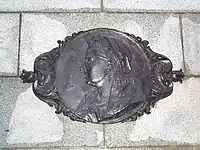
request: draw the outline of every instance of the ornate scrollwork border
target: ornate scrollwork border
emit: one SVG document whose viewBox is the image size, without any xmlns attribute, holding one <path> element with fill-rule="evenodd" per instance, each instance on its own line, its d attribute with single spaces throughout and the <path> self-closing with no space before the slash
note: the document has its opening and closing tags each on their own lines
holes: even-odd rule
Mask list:
<svg viewBox="0 0 200 150">
<path fill-rule="evenodd" d="M 172 93 L 173 89 L 173 83 L 178 81 L 182 82 L 184 75 L 181 69 L 176 71 L 172 71 L 173 66 L 172 63 L 166 56 L 153 52 L 148 44 L 149 42 L 140 38 L 135 36 L 135 35 L 123 32 L 125 34 L 137 41 L 143 49 L 150 62 L 151 66 L 152 73 L 150 78 L 153 82 L 153 87 L 146 102 L 142 102 L 138 103 L 133 106 L 130 106 L 116 115 L 106 119 L 98 123 L 112 123 L 130 121 L 134 121 L 145 113 L 150 114 L 151 108 L 155 106 L 155 103 L 159 100 L 168 96 Z M 62 48 L 75 37 L 87 31 L 82 31 L 77 33 L 73 33 L 72 36 L 67 36 L 64 41 L 57 41 L 59 46 L 48 52 L 44 53 L 40 55 L 35 59 L 34 66 L 34 72 L 30 71 L 22 70 L 22 73 L 20 77 L 24 83 L 33 83 L 33 91 L 36 96 L 41 100 L 45 102 L 50 106 L 54 106 L 56 110 L 56 113 L 62 113 L 66 116 L 73 120 L 84 122 L 86 121 L 84 120 L 72 112 L 61 102 L 55 86 L 55 68 Z"/>
</svg>

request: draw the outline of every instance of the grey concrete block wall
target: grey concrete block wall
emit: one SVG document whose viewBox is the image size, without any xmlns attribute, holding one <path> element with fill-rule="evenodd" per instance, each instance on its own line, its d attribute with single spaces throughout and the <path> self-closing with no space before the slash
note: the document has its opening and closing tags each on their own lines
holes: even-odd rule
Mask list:
<svg viewBox="0 0 200 150">
<path fill-rule="evenodd" d="M 0 13 L 0 25 L 0 113 L 0 148 L 25 149 L 65 149 L 108 149 L 159 150 L 199 150 L 200 140 L 199 125 L 200 111 L 200 72 L 199 67 L 200 63 L 199 46 L 200 48 L 199 37 L 199 1 L 193 1 L 189 0 L 185 1 L 139 1 L 128 0 L 126 1 L 92 0 L 80 1 L 82 0 L 68 1 L 40 1 L 8 0 L 7 2 L 0 0 Z M 23 84 L 18 76 L 18 71 L 24 69 L 33 70 L 33 60 L 40 54 L 50 50 L 58 45 L 56 41 L 64 39 L 66 36 L 79 31 L 99 27 L 112 28 L 135 34 L 143 39 L 149 40 L 151 48 L 156 52 L 161 53 L 169 57 L 172 61 L 175 69 L 183 68 L 187 76 L 182 84 L 176 83 L 174 89 L 174 93 L 169 97 L 160 101 L 152 111 L 150 116 L 145 115 L 136 122 L 102 126 L 103 125 L 85 124 L 71 121 L 62 115 L 55 115 L 54 109 L 37 99 L 32 92 L 29 84 Z M 177 12 L 187 12 L 187 14 L 180 14 Z M 135 12 L 147 12 L 145 13 L 133 13 Z M 51 13 L 53 12 L 62 12 L 60 13 Z M 197 12 L 192 15 L 191 12 Z M 157 13 L 161 11 L 165 13 Z"/>
</svg>

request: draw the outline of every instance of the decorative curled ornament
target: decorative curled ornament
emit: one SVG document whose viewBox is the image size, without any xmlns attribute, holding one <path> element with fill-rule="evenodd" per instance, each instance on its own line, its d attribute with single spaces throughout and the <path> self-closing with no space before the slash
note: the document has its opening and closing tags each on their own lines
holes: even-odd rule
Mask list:
<svg viewBox="0 0 200 150">
<path fill-rule="evenodd" d="M 170 95 L 173 90 L 173 82 L 182 81 L 184 75 L 181 69 L 176 71 L 172 71 L 172 63 L 166 56 L 153 52 L 148 44 L 150 43 L 134 35 L 112 29 L 102 28 L 98 28 L 72 34 L 72 36 L 67 36 L 64 41 L 58 41 L 59 46 L 48 52 L 41 54 L 35 59 L 34 66 L 34 71 L 27 71 L 23 70 L 21 76 L 20 76 L 24 83 L 33 83 L 33 92 L 39 99 L 56 108 L 56 113 L 62 113 L 71 119 L 76 121 L 96 123 L 104 123 L 102 124 L 130 121 L 134 121 L 145 113 L 150 115 L 150 110 L 158 100 L 162 99 Z"/>
</svg>

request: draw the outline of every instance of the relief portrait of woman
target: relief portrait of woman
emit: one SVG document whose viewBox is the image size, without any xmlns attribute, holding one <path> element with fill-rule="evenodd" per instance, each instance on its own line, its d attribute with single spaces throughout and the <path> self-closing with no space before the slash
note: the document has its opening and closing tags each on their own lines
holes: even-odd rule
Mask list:
<svg viewBox="0 0 200 150">
<path fill-rule="evenodd" d="M 57 72 L 63 72 L 64 70 L 68 70 L 65 75 L 61 74 L 56 76 L 61 80 L 60 83 L 63 91 L 59 94 L 66 98 L 65 100 L 74 112 L 89 121 L 96 122 L 106 120 L 106 119 L 115 115 L 130 105 L 136 105 L 147 100 L 146 95 L 148 95 L 152 86 L 148 79 L 150 76 L 150 66 L 148 66 L 148 59 L 143 56 L 139 51 L 133 51 L 135 45 L 127 47 L 126 42 L 132 42 L 127 39 L 123 40 L 119 38 L 115 38 L 115 33 L 109 37 L 105 36 L 106 32 L 102 31 L 101 33 L 97 32 L 87 33 L 78 41 L 85 46 L 81 48 L 77 45 L 78 49 L 75 49 L 76 45 L 73 45 L 73 50 L 65 52 L 61 56 L 66 62 L 66 66 L 59 67 Z M 85 60 L 81 62 L 75 60 Z M 64 78 L 67 81 L 63 82 Z M 139 63 L 141 62 L 147 62 L 145 63 Z"/>
<path fill-rule="evenodd" d="M 173 66 L 171 61 L 164 55 L 152 51 L 147 41 L 128 33 L 106 28 L 97 28 L 72 34 L 72 36 L 67 36 L 64 41 L 58 41 L 59 47 L 57 47 L 48 52 L 41 54 L 35 59 L 34 66 L 34 72 L 23 70 L 21 76 L 20 76 L 24 83 L 33 83 L 33 92 L 38 98 L 56 109 L 56 113 L 61 113 L 73 120 L 84 122 L 99 123 L 112 123 L 128 121 L 134 121 L 145 113 L 150 115 L 150 110 L 158 100 L 162 99 L 170 95 L 173 90 L 173 82 L 181 82 L 184 75 L 181 69 L 179 70 L 172 71 Z"/>
</svg>

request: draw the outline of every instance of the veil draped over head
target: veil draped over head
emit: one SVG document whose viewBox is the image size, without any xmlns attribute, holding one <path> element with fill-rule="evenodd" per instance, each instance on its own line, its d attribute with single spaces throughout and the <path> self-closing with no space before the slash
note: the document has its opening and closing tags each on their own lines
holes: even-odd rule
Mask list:
<svg viewBox="0 0 200 150">
<path fill-rule="evenodd" d="M 133 64 L 132 59 L 133 54 L 128 46 L 124 43 L 115 39 L 95 34 L 91 35 L 89 34 L 85 39 L 88 45 L 86 52 L 85 65 L 86 77 L 87 83 L 96 88 L 95 93 L 93 90 L 93 95 L 97 95 L 95 97 L 87 99 L 86 96 L 84 101 L 83 99 L 79 106 L 78 112 L 83 112 L 82 109 L 83 107 L 85 109 L 84 105 L 88 105 L 89 102 L 93 106 L 90 111 L 95 114 L 91 116 L 97 115 L 99 119 L 100 118 L 105 119 L 103 118 L 109 117 L 119 112 L 127 107 L 128 105 L 136 103 L 145 101 L 145 94 L 143 93 L 143 89 L 138 89 L 143 87 L 142 80 L 135 80 L 136 78 L 140 78 L 140 75 L 135 73 L 135 71 L 139 70 L 143 67 L 139 64 Z M 89 110 L 85 111 L 85 115 L 90 114 Z M 137 60 L 141 56 L 133 56 L 138 57 Z M 92 95 L 87 93 L 86 95 Z M 134 68 L 131 66 L 134 65 Z"/>
</svg>

